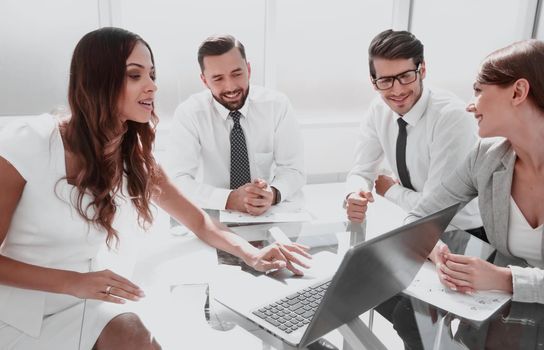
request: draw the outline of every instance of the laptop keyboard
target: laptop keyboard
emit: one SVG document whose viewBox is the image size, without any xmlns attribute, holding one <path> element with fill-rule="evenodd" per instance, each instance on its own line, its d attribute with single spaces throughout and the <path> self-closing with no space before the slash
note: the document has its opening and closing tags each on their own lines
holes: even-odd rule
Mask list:
<svg viewBox="0 0 544 350">
<path fill-rule="evenodd" d="M 306 288 L 294 294 L 288 296 L 276 302 L 272 303 L 253 312 L 253 314 L 261 318 L 285 332 L 290 333 L 300 328 L 309 323 L 318 307 L 324 294 L 330 283 L 329 281 L 319 285 Z"/>
</svg>

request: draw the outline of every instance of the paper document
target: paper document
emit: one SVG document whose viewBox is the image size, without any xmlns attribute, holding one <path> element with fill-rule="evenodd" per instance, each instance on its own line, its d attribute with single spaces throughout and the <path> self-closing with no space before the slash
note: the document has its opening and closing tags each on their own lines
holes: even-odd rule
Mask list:
<svg viewBox="0 0 544 350">
<path fill-rule="evenodd" d="M 451 290 L 441 284 L 434 264 L 427 260 L 413 281 L 404 292 L 406 294 L 445 310 L 461 317 L 477 321 L 484 321 L 494 313 L 511 298 L 510 294 L 498 291 L 480 291 L 476 292 L 472 295 L 465 294 Z"/>
<path fill-rule="evenodd" d="M 225 210 L 220 211 L 220 221 L 227 223 L 260 223 L 283 222 L 295 222 L 312 221 L 312 215 L 304 209 L 287 202 L 288 203 L 283 203 L 270 207 L 266 212 L 259 216 L 255 216 L 237 211 Z"/>
</svg>

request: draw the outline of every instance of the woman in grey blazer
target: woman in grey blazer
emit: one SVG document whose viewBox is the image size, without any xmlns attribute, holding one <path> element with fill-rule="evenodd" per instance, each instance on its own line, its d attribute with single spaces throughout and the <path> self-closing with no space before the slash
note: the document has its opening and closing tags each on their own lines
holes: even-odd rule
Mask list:
<svg viewBox="0 0 544 350">
<path fill-rule="evenodd" d="M 490 242 L 498 251 L 495 265 L 478 258 L 452 254 L 444 244 L 438 243 L 430 257 L 436 264 L 441 281 L 451 289 L 466 293 L 478 290 L 502 290 L 513 294 L 513 301 L 544 303 L 544 248 L 543 244 L 544 200 L 544 42 L 537 40 L 525 40 L 491 53 L 482 63 L 474 86 L 475 100 L 467 108 L 477 119 L 482 140 L 453 174 L 443 180 L 441 186 L 428 196 L 420 201 L 417 207 L 410 213 L 410 217 L 421 217 L 455 202 L 466 203 L 477 196 L 484 226 Z"/>
</svg>

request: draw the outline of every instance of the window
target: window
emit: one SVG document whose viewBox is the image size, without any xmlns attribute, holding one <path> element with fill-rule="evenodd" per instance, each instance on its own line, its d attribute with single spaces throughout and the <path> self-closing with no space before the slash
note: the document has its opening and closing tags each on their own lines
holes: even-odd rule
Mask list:
<svg viewBox="0 0 544 350">
<path fill-rule="evenodd" d="M 264 60 L 264 1 L 244 0 L 233 0 L 225 1 L 203 0 L 189 2 L 172 0 L 153 3 L 141 0 L 121 0 L 121 26 L 140 35 L 150 44 L 155 56 L 157 71 L 157 112 L 160 117 L 166 119 L 172 116 L 177 105 L 193 94 L 205 88 L 200 79 L 200 70 L 197 60 L 198 45 L 207 37 L 214 34 L 232 34 L 245 45 L 247 59 L 251 63 L 252 71 L 251 82 L 255 84 L 263 84 Z M 149 6 L 154 8 L 151 12 Z"/>
<path fill-rule="evenodd" d="M 414 0 L 412 15 L 412 32 L 421 40 L 425 47 L 425 55 L 427 71 L 426 83 L 451 91 L 466 101 L 472 99 L 472 85 L 480 63 L 488 54 L 497 49 L 517 41 L 524 39 L 521 28 L 528 21 L 533 21 L 529 18 L 520 18 L 520 15 L 526 16 L 524 2 L 505 0 L 464 0 L 448 1 Z M 518 14 L 518 20 L 513 20 L 513 14 Z"/>
<path fill-rule="evenodd" d="M 69 68 L 71 55 L 76 44 L 83 35 L 99 26 L 98 6 L 96 2 L 63 0 L 48 1 L 4 0 L 2 4 L 0 26 L 0 115 L 28 115 L 45 113 L 60 105 L 66 105 Z"/>
<path fill-rule="evenodd" d="M 342 116 L 359 118 L 370 101 L 375 95 L 369 78 L 367 49 L 373 37 L 380 32 L 391 27 L 393 1 L 374 1 L 344 0 L 340 3 L 327 0 L 277 0 L 276 47 L 277 90 L 287 93 L 300 117 L 322 117 L 332 121 Z"/>
</svg>

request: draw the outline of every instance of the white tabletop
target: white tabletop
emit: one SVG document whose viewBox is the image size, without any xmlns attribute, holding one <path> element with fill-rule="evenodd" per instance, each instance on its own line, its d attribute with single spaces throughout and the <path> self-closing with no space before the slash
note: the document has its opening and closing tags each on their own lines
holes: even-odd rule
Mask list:
<svg viewBox="0 0 544 350">
<path fill-rule="evenodd" d="M 136 244 L 129 245 L 140 249 L 129 249 L 130 253 L 121 251 L 120 256 L 107 256 L 120 272 L 128 276 L 133 269 L 132 280 L 145 290 L 147 297 L 132 305 L 156 335 L 164 349 L 194 348 L 209 349 L 219 348 L 258 349 L 289 348 L 276 338 L 263 331 L 247 320 L 221 309 L 220 305 L 212 300 L 212 307 L 215 311 L 209 324 L 206 320 L 204 314 L 205 291 L 217 270 L 217 256 L 216 251 L 199 240 L 191 233 L 185 233 L 178 228 L 171 231 L 168 218 L 164 213 L 160 213 L 151 233 L 139 238 Z M 303 191 L 307 210 L 316 218 L 316 224 L 331 222 L 339 223 L 346 220 L 345 210 L 341 206 L 345 195 L 343 183 L 306 185 Z M 371 238 L 401 225 L 405 214 L 403 210 L 376 194 L 375 201 L 369 207 L 366 225 L 367 238 Z M 342 342 L 338 334 L 329 335 L 333 342 Z M 127 255 L 136 259 L 126 259 Z"/>
</svg>

